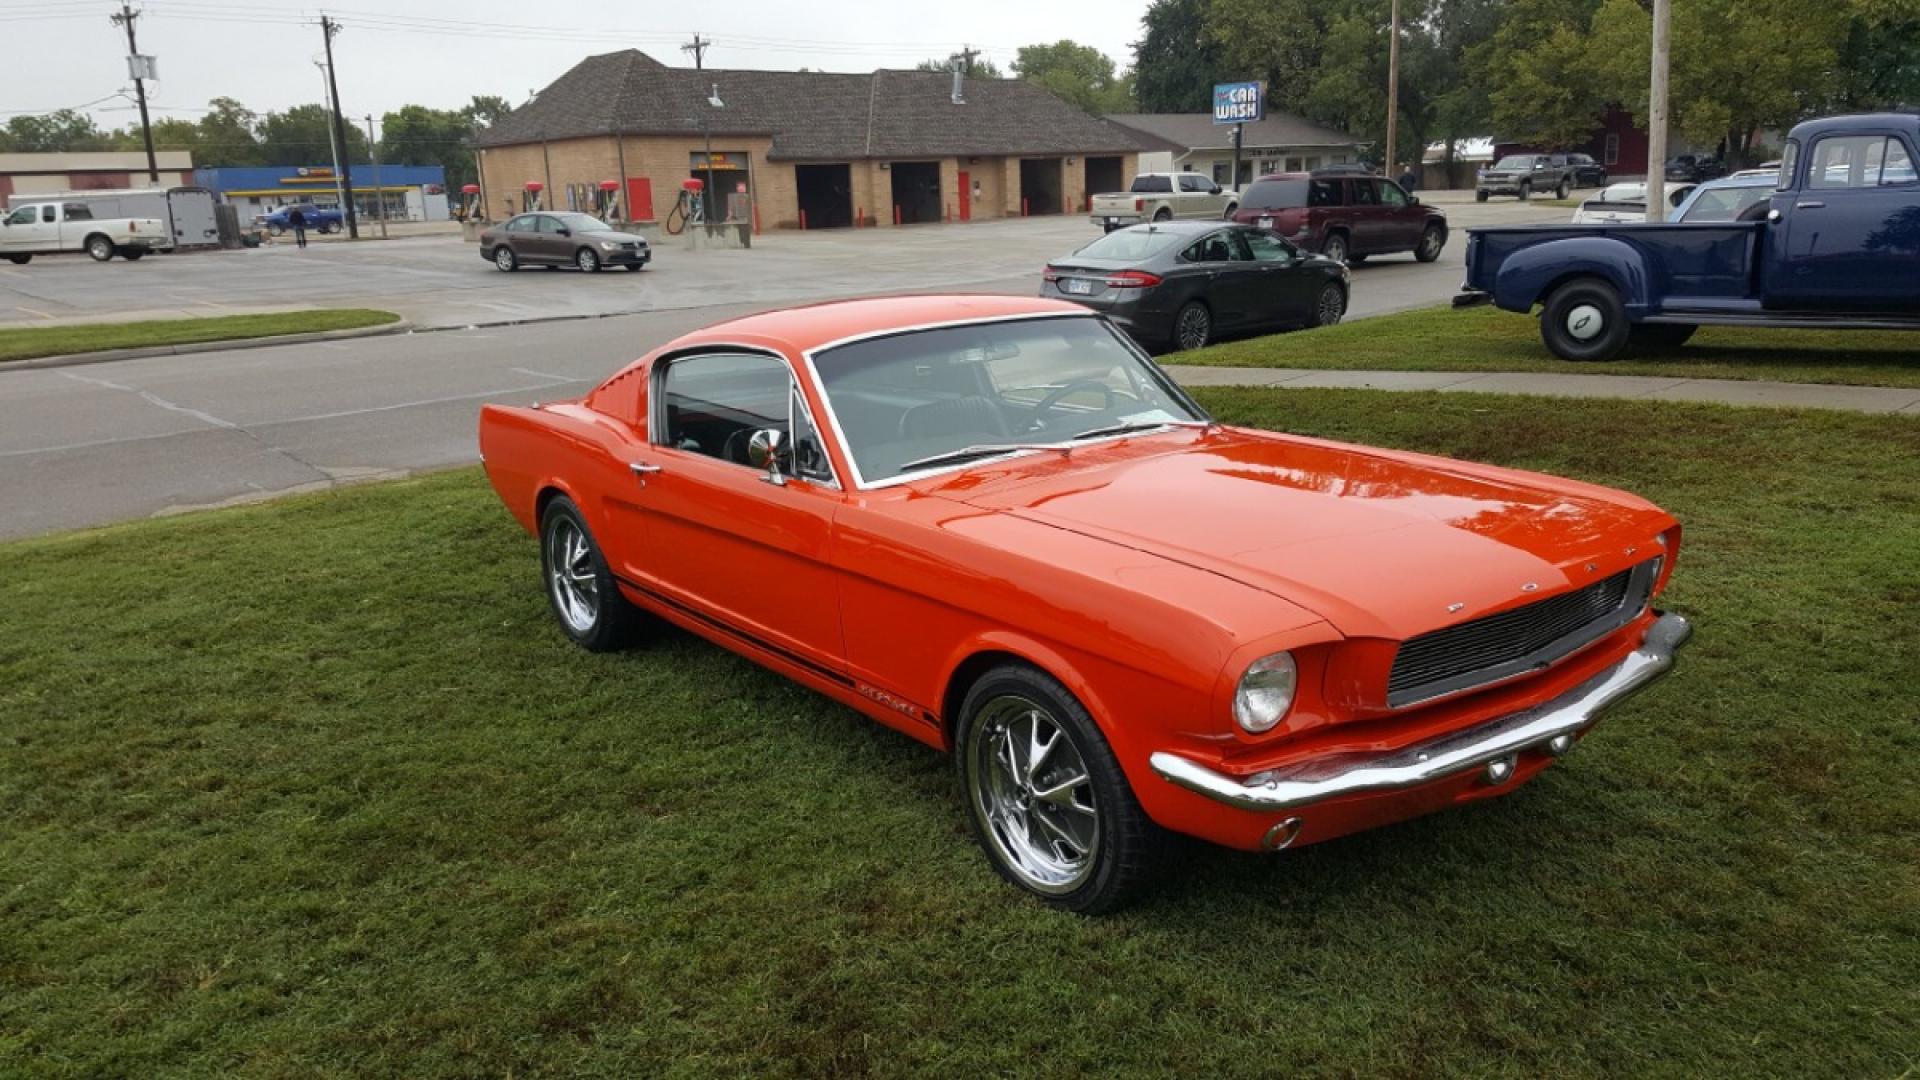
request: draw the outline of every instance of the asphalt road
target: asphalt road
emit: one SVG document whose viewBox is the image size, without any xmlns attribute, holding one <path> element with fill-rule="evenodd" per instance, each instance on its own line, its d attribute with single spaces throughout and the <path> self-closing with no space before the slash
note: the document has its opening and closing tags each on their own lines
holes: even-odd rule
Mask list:
<svg viewBox="0 0 1920 1080">
<path fill-rule="evenodd" d="M 463 248 L 472 266 L 430 270 L 533 291 L 534 297 L 614 295 L 608 290 L 637 289 L 674 307 L 625 316 L 456 329 L 381 338 L 159 357 L 56 369 L 0 371 L 0 537 L 18 537 L 225 504 L 474 462 L 476 412 L 483 401 L 523 403 L 578 394 L 630 360 L 677 335 L 721 319 L 800 300 L 934 287 L 1033 294 L 1038 284 L 1035 250 L 1068 238 L 1060 221 L 1037 226 L 1060 236 L 1021 235 L 1019 222 L 908 230 L 896 238 L 880 230 L 801 240 L 780 251 L 705 253 L 640 274 L 580 275 L 572 272 L 497 274 Z M 1351 318 L 1434 303 L 1453 295 L 1462 273 L 1457 242 L 1438 263 L 1421 265 L 1402 255 L 1355 268 Z M 988 232 L 1016 236 L 1023 251 L 984 259 L 983 269 L 967 269 L 967 249 L 989 242 Z M 145 271 L 170 264 L 156 258 L 137 265 L 75 263 L 81 271 Z M 410 240 L 337 249 L 342 259 L 362 260 Z M 597 312 L 542 301 L 511 317 Z M 148 298 L 133 288 L 115 291 L 115 310 L 131 310 Z M 924 280 L 927 265 L 956 262 L 947 279 Z M 236 266 L 262 266 L 295 256 L 278 252 Z M 457 306 L 422 310 L 427 320 L 464 311 Z M 182 256 L 172 265 L 197 271 L 198 263 Z M 205 256 L 203 264 L 225 266 L 225 256 Z"/>
</svg>

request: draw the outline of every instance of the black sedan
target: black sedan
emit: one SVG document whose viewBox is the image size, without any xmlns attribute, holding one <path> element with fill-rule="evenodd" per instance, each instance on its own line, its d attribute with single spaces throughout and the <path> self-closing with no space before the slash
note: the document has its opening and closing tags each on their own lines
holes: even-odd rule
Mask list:
<svg viewBox="0 0 1920 1080">
<path fill-rule="evenodd" d="M 1340 321 L 1348 302 L 1349 272 L 1343 263 L 1295 248 L 1272 231 L 1246 225 L 1196 221 L 1176 221 L 1137 225 L 1112 232 L 1045 268 L 1041 296 L 1073 301 L 1103 313 L 1145 346 L 1196 349 L 1223 335 L 1252 330 L 1331 325 Z"/>
</svg>

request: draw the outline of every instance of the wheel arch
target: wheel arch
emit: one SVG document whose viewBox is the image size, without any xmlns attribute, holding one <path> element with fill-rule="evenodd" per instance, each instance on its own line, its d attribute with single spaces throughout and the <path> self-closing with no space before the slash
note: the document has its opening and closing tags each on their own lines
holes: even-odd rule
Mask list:
<svg viewBox="0 0 1920 1080">
<path fill-rule="evenodd" d="M 1492 289 L 1495 305 L 1509 311 L 1529 312 L 1565 283 L 1573 278 L 1592 277 L 1602 279 L 1619 292 L 1630 317 L 1646 310 L 1649 296 L 1648 275 L 1643 255 L 1623 241 L 1612 237 L 1571 237 L 1524 248 L 1512 254 L 1500 265 Z"/>
<path fill-rule="evenodd" d="M 998 631 L 984 634 L 959 646 L 947 666 L 940 695 L 938 719 L 942 746 L 952 752 L 961 709 L 968 691 L 988 672 L 1007 663 L 1028 666 L 1058 681 L 1085 708 L 1111 746 L 1119 747 L 1105 702 L 1068 658 L 1044 643 L 1018 632 Z"/>
<path fill-rule="evenodd" d="M 112 248 L 117 250 L 119 246 L 108 233 L 101 231 L 93 231 L 86 234 L 82 245 L 83 249 L 90 249 L 95 240 L 104 240 Z"/>
</svg>

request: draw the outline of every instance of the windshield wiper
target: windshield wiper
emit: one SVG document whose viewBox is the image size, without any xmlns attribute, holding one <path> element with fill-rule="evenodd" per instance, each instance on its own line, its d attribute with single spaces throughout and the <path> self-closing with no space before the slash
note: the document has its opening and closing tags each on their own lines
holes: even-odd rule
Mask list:
<svg viewBox="0 0 1920 1080">
<path fill-rule="evenodd" d="M 1196 428 L 1204 429 L 1211 426 L 1211 421 L 1166 419 L 1154 421 L 1139 421 L 1125 422 L 1083 431 L 1071 436 L 1071 441 L 1148 431 L 1169 427 Z"/>
<path fill-rule="evenodd" d="M 905 463 L 899 468 L 903 472 L 924 467 L 956 463 L 977 458 L 997 456 L 1028 450 L 1043 450 L 1067 453 L 1074 448 L 1067 443 L 1007 443 L 1003 444 L 978 444 L 936 454 Z"/>
</svg>

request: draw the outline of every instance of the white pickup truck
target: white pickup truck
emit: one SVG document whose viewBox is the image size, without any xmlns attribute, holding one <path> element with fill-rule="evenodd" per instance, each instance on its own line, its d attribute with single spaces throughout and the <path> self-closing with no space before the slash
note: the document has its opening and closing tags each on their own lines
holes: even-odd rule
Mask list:
<svg viewBox="0 0 1920 1080">
<path fill-rule="evenodd" d="M 1128 192 L 1093 195 L 1090 207 L 1090 217 L 1093 224 L 1107 231 L 1141 222 L 1170 220 L 1176 218 L 1230 218 L 1238 207 L 1238 192 L 1225 189 L 1204 174 L 1191 172 L 1175 173 L 1142 173 L 1136 176 Z"/>
<path fill-rule="evenodd" d="M 117 254 L 132 262 L 151 251 L 171 248 L 173 242 L 167 222 L 153 218 L 128 218 L 96 219 L 86 204 L 58 201 L 21 204 L 10 208 L 0 220 L 0 257 L 18 265 L 28 263 L 34 255 L 84 251 L 97 261 L 107 261 Z"/>
</svg>

